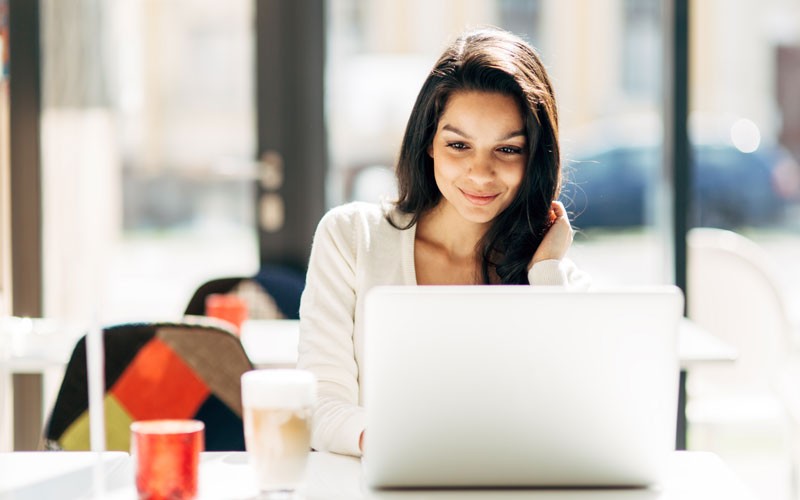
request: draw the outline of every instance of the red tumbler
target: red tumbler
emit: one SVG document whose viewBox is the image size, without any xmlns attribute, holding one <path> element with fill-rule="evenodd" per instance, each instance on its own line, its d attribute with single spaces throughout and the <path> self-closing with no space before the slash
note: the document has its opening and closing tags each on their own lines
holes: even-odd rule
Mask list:
<svg viewBox="0 0 800 500">
<path fill-rule="evenodd" d="M 139 500 L 193 499 L 197 497 L 198 487 L 198 473 L 200 454 L 204 447 L 204 423 L 196 420 L 148 420 L 131 423 L 131 450 L 136 470 L 136 484 Z"/>
</svg>

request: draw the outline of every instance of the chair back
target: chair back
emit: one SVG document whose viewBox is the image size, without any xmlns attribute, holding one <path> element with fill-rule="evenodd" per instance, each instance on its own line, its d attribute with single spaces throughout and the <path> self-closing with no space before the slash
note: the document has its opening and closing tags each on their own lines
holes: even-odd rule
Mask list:
<svg viewBox="0 0 800 500">
<path fill-rule="evenodd" d="M 305 286 L 304 276 L 299 272 L 289 267 L 277 265 L 264 265 L 254 277 L 228 277 L 214 279 L 204 283 L 194 292 L 183 314 L 199 316 L 206 314 L 205 305 L 206 298 L 212 294 L 226 294 L 231 293 L 240 296 L 248 306 L 248 317 L 254 319 L 299 319 L 299 309 L 301 296 Z"/>
<path fill-rule="evenodd" d="M 195 291 L 186 308 L 184 314 L 186 315 L 201 316 L 205 315 L 205 302 L 207 297 L 212 294 L 225 294 L 229 293 L 246 278 L 242 277 L 229 277 L 214 279 L 204 283 Z"/>
<path fill-rule="evenodd" d="M 130 424 L 137 420 L 160 419 L 196 419 L 205 422 L 205 449 L 209 451 L 244 450 L 240 376 L 253 368 L 238 338 L 227 331 L 213 326 L 187 323 L 133 323 L 113 326 L 103 329 L 105 361 L 105 390 L 104 401 L 107 450 L 130 450 Z M 77 344 L 65 371 L 64 379 L 45 430 L 45 446 L 50 449 L 73 450 L 86 450 L 90 449 L 85 335 Z"/>
<path fill-rule="evenodd" d="M 688 291 L 687 314 L 699 326 L 734 346 L 738 352 L 737 362 L 693 367 L 691 380 L 693 390 L 700 393 L 707 392 L 756 393 L 769 392 L 777 381 L 786 360 L 791 329 L 781 293 L 774 280 L 768 256 L 756 243 L 741 235 L 731 231 L 708 228 L 695 228 L 688 232 Z"/>
</svg>

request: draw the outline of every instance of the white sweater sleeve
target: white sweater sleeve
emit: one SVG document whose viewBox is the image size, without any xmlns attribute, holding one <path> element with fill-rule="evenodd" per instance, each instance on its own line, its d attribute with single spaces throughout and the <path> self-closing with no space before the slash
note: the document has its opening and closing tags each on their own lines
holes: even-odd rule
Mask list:
<svg viewBox="0 0 800 500">
<path fill-rule="evenodd" d="M 355 277 L 356 262 L 355 229 L 351 219 L 329 213 L 321 221 L 317 229 L 311 251 L 306 283 L 300 306 L 300 338 L 297 367 L 312 371 L 318 379 L 318 396 L 312 423 L 312 445 L 314 449 L 359 456 L 359 437 L 365 425 L 364 410 L 359 405 L 359 375 L 354 350 L 354 317 L 356 304 Z"/>
<path fill-rule="evenodd" d="M 572 260 L 566 258 L 561 260 L 544 260 L 534 264 L 527 274 L 530 285 L 560 286 L 564 286 L 572 290 L 585 290 L 589 288 L 591 281 L 589 275 L 579 270 Z"/>
</svg>

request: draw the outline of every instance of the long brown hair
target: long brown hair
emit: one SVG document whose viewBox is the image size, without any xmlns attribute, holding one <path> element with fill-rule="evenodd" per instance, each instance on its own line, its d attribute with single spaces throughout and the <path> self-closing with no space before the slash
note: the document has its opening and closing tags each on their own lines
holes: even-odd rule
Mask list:
<svg viewBox="0 0 800 500">
<path fill-rule="evenodd" d="M 536 51 L 521 38 L 500 29 L 488 28 L 465 33 L 446 49 L 424 82 L 409 118 L 396 167 L 399 197 L 396 205 L 399 210 L 412 216 L 410 223 L 401 229 L 412 227 L 421 216 L 436 206 L 441 198 L 434 176 L 433 161 L 427 152 L 437 129 L 439 120 L 451 95 L 459 91 L 475 91 L 496 92 L 511 96 L 518 102 L 525 123 L 528 155 L 523 181 L 515 198 L 509 206 L 495 218 L 475 250 L 480 252 L 482 279 L 488 284 L 494 271 L 502 284 L 527 284 L 527 266 L 550 224 L 551 203 L 559 194 L 561 182 L 560 156 L 556 102 L 551 83 Z"/>
</svg>

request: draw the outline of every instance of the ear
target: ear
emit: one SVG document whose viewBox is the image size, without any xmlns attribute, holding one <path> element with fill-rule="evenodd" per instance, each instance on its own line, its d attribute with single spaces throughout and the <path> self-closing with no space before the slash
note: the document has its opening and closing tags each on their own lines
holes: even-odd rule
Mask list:
<svg viewBox="0 0 800 500">
<path fill-rule="evenodd" d="M 427 148 L 426 150 L 429 157 L 433 158 L 433 146 L 431 142 Z"/>
</svg>

